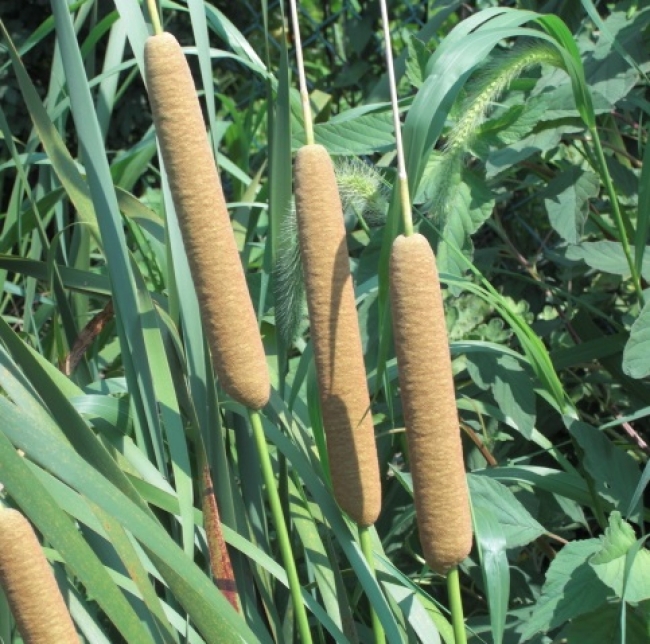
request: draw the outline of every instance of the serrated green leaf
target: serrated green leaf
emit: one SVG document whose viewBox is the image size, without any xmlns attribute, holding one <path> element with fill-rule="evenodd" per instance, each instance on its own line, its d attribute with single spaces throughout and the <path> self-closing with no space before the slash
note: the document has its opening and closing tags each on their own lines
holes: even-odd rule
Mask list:
<svg viewBox="0 0 650 644">
<path fill-rule="evenodd" d="M 407 44 L 408 50 L 408 57 L 406 61 L 406 77 L 413 87 L 418 88 L 422 85 L 427 64 L 430 53 L 423 42 L 412 35 Z"/>
<path fill-rule="evenodd" d="M 636 539 L 634 531 L 631 525 L 624 521 L 619 511 L 615 511 L 611 513 L 609 520 L 609 525 L 605 530 L 604 536 L 601 537 L 602 549 L 591 558 L 592 565 L 607 564 L 618 558 L 623 557 L 633 545 Z"/>
<path fill-rule="evenodd" d="M 580 446 L 584 453 L 583 462 L 584 467 L 591 476 L 597 492 L 605 499 L 613 504 L 615 508 L 626 511 L 637 487 L 640 477 L 639 467 L 634 459 L 628 454 L 613 444 L 604 433 L 583 422 L 574 421 L 568 423 L 568 429 Z M 639 521 L 639 512 L 638 507 L 630 518 L 635 521 Z"/>
<path fill-rule="evenodd" d="M 479 508 L 491 513 L 497 520 L 504 536 L 507 549 L 524 546 L 546 532 L 544 527 L 536 521 L 508 488 L 496 480 L 484 476 L 473 474 L 467 474 L 473 509 Z"/>
<path fill-rule="evenodd" d="M 492 193 L 483 179 L 477 175 L 468 171 L 463 171 L 461 175 L 454 177 L 456 184 L 450 187 L 444 223 L 441 230 L 441 238 L 436 254 L 438 271 L 461 277 L 467 269 L 467 264 L 460 259 L 457 254 L 457 249 L 461 249 L 465 257 L 471 257 L 473 252 L 471 237 L 490 216 L 494 205 L 494 199 Z"/>
<path fill-rule="evenodd" d="M 568 620 L 589 612 L 603 605 L 611 594 L 611 590 L 600 580 L 591 566 L 587 563 L 589 558 L 600 549 L 600 542 L 597 538 L 569 543 L 563 548 L 552 562 L 548 570 L 541 597 L 523 630 L 522 641 L 526 641 L 537 633 L 544 632 L 561 625 Z"/>
<path fill-rule="evenodd" d="M 589 562 L 600 579 L 615 592 L 618 597 L 622 598 L 624 591 L 626 600 L 634 603 L 650 599 L 650 552 L 645 548 L 635 548 L 636 537 L 632 526 L 623 520 L 619 512 L 612 512 L 609 521 L 609 525 L 601 539 L 601 549 L 590 558 Z M 629 551 L 633 558 L 628 564 L 627 557 Z"/>
<path fill-rule="evenodd" d="M 325 146 L 332 155 L 351 156 L 367 155 L 376 152 L 383 152 L 394 148 L 395 144 L 394 127 L 390 111 L 385 110 L 381 112 L 362 114 L 351 119 L 347 113 L 343 113 L 337 118 L 323 124 L 316 124 L 314 128 L 315 142 Z M 299 126 L 294 124 L 292 131 L 292 145 L 294 149 L 301 147 L 304 137 L 304 132 Z"/>
<path fill-rule="evenodd" d="M 578 242 L 582 235 L 585 222 L 588 214 L 589 200 L 594 198 L 598 195 L 600 187 L 600 179 L 595 173 L 583 170 L 575 165 L 568 168 L 564 168 L 547 186 L 542 194 L 551 225 L 562 238 L 568 242 L 574 244 Z"/>
<path fill-rule="evenodd" d="M 644 307 L 636 320 L 632 326 L 629 339 L 625 346 L 623 353 L 623 370 L 626 375 L 636 379 L 644 378 L 650 375 L 650 361 L 648 357 L 650 350 L 650 301 Z"/>
</svg>

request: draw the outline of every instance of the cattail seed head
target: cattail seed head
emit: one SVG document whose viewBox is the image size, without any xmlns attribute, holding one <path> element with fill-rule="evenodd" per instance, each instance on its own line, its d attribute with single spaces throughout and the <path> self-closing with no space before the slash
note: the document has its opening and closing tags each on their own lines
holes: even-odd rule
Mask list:
<svg viewBox="0 0 650 644">
<path fill-rule="evenodd" d="M 13 509 L 0 509 L 0 583 L 5 592 L 12 613 L 25 644 L 79 644 L 79 639 L 52 572 L 29 521 L 19 512 Z"/>
<path fill-rule="evenodd" d="M 270 383 L 263 346 L 231 225 L 218 173 L 215 166 L 193 80 L 184 55 L 176 39 L 168 33 L 148 37 L 145 47 L 145 65 L 149 96 L 162 156 L 169 178 L 170 186 L 193 279 L 195 284 L 215 370 L 223 389 L 234 399 L 253 410 L 265 406 L 270 394 Z"/>
<path fill-rule="evenodd" d="M 448 343 L 439 280 L 434 255 L 426 238 L 418 233 L 408 237 L 400 236 L 394 241 L 390 261 L 390 289 L 395 343 L 404 416 L 408 442 L 418 527 L 425 560 L 432 569 L 444 574 L 468 556 L 471 549 L 472 537 L 470 510 Z"/>
<path fill-rule="evenodd" d="M 347 249 L 343 215 L 332 162 L 326 149 L 319 145 L 307 145 L 298 150 L 295 166 L 295 194 L 300 244 L 321 406 L 335 497 L 341 508 L 359 525 L 366 526 L 375 523 L 381 508 L 381 490 L 373 424 Z"/>
</svg>

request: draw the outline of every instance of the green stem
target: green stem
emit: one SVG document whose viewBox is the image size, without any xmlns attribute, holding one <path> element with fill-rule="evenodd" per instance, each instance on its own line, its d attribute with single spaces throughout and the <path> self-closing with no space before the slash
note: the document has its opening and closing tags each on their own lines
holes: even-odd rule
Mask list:
<svg viewBox="0 0 650 644">
<path fill-rule="evenodd" d="M 644 307 L 644 299 L 639 275 L 636 270 L 634 261 L 628 239 L 628 236 L 616 193 L 610 174 L 607 168 L 606 161 L 598 132 L 594 125 L 590 130 L 600 170 L 601 177 L 605 184 L 605 187 L 611 203 L 615 223 L 625 256 L 630 270 L 633 283 L 641 307 Z"/>
<path fill-rule="evenodd" d="M 380 5 L 385 47 L 385 53 L 391 100 L 395 134 L 400 195 L 400 202 L 404 227 L 404 233 L 407 237 L 413 234 L 413 220 L 403 145 L 401 133 L 401 126 L 393 61 L 390 30 L 386 0 L 380 0 Z"/>
<path fill-rule="evenodd" d="M 155 36 L 163 32 L 160 19 L 157 8 L 156 0 L 147 0 L 147 6 Z"/>
<path fill-rule="evenodd" d="M 455 644 L 466 644 L 467 640 L 464 622 L 462 601 L 460 591 L 459 574 L 457 566 L 448 573 L 447 578 L 448 594 L 455 640 Z"/>
<path fill-rule="evenodd" d="M 359 526 L 359 531 L 360 543 L 362 551 L 367 563 L 373 574 L 376 578 L 375 570 L 373 549 L 372 544 L 372 540 L 369 527 L 365 526 Z M 371 603 L 370 608 L 372 625 L 375 638 L 375 644 L 385 644 L 385 634 L 377 613 Z"/>
<path fill-rule="evenodd" d="M 282 559 L 287 575 L 292 601 L 300 635 L 300 643 L 311 644 L 312 640 L 294 558 L 278 492 L 260 415 L 258 411 L 248 410 L 262 472 L 263 478 L 267 491 L 271 512 L 275 525 Z"/>
</svg>

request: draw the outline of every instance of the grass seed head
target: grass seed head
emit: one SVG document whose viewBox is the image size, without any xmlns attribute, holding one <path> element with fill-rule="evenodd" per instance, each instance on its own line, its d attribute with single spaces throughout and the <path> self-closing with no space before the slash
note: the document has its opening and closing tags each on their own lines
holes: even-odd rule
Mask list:
<svg viewBox="0 0 650 644">
<path fill-rule="evenodd" d="M 297 152 L 295 168 L 295 194 L 300 243 L 321 405 L 334 492 L 339 505 L 358 525 L 367 526 L 375 522 L 381 509 L 381 489 L 372 417 L 348 255 L 342 210 L 332 163 L 328 152 L 321 145 L 306 145 Z"/>
<path fill-rule="evenodd" d="M 229 217 L 218 173 L 215 166 L 193 80 L 184 55 L 176 39 L 169 32 L 149 37 L 145 47 L 145 65 L 149 96 L 162 156 L 167 173 L 187 255 L 196 289 L 216 373 L 224 390 L 234 399 L 253 410 L 265 406 L 270 394 L 270 384 L 264 351 Z"/>
<path fill-rule="evenodd" d="M 25 644 L 79 644 L 79 639 L 50 567 L 30 524 L 20 512 L 12 509 L 0 509 L 0 583 L 4 590 L 12 613 Z"/>
<path fill-rule="evenodd" d="M 398 364 L 400 385 L 409 450 L 418 527 L 425 560 L 433 570 L 444 574 L 464 559 L 471 551 L 472 537 L 470 510 L 448 342 L 438 275 L 434 256 L 427 239 L 418 233 L 408 237 L 400 236 L 394 241 L 390 262 L 390 287 L 394 336 Z"/>
</svg>

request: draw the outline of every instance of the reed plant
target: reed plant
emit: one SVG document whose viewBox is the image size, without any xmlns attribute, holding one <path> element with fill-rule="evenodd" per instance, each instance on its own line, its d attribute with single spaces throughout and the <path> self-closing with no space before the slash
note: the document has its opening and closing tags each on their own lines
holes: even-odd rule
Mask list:
<svg viewBox="0 0 650 644">
<path fill-rule="evenodd" d="M 639 4 L 559 6 L 552 15 L 538 2 L 479 9 L 478 3 L 419 6 L 388 2 L 379 25 L 373 5 L 298 3 L 290 30 L 283 6 L 262 2 L 260 12 L 198 0 L 176 3 L 51 1 L 51 13 L 32 3 L 18 21 L 2 15 L 0 198 L 0 502 L 19 510 L 0 510 L 0 639 L 7 644 L 25 641 L 159 644 L 437 642 L 590 641 L 604 633 L 629 644 L 647 641 L 647 512 L 643 500 L 648 477 L 647 248 L 650 221 L 646 113 L 648 11 Z M 25 586 L 16 561 L 35 565 L 38 584 Z M 38 633 L 25 623 L 49 619 Z M 66 626 L 53 626 L 53 604 Z"/>
</svg>

